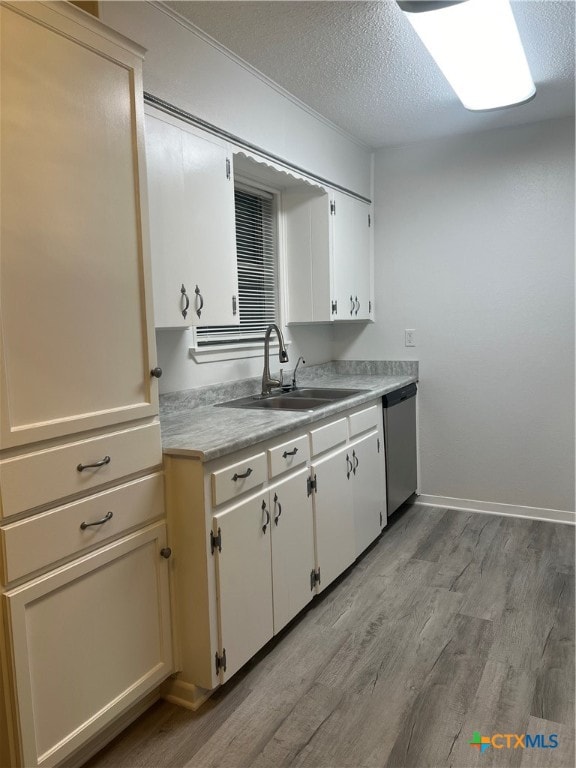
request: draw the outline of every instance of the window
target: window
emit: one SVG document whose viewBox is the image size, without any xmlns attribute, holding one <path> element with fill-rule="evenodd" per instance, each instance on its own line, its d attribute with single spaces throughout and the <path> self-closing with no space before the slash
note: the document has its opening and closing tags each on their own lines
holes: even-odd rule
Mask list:
<svg viewBox="0 0 576 768">
<path fill-rule="evenodd" d="M 237 258 L 239 289 L 238 299 L 240 326 L 204 326 L 196 329 L 196 342 L 198 347 L 237 343 L 262 341 L 268 324 L 277 322 L 277 241 L 274 196 L 267 191 L 253 188 L 237 183 L 235 190 L 235 213 Z"/>
</svg>

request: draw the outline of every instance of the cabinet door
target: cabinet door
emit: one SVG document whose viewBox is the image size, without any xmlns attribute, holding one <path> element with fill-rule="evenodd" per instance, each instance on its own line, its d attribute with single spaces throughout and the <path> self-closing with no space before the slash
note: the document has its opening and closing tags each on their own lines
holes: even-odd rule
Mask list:
<svg viewBox="0 0 576 768">
<path fill-rule="evenodd" d="M 153 275 L 155 326 L 161 328 L 188 328 L 193 321 L 190 301 L 192 290 L 192 263 L 189 250 L 190 240 L 187 230 L 182 142 L 182 131 L 175 126 L 147 113 L 146 118 L 146 147 L 150 220 L 150 237 Z"/>
<path fill-rule="evenodd" d="M 385 518 L 385 511 L 383 478 L 384 456 L 382 452 L 382 445 L 378 431 L 374 431 L 349 446 L 353 468 L 353 491 L 356 555 L 360 555 L 377 537 L 381 531 L 381 523 Z"/>
<path fill-rule="evenodd" d="M 222 681 L 227 680 L 263 646 L 273 636 L 272 580 L 271 567 L 271 517 L 268 492 L 253 497 L 213 517 L 213 533 L 221 536 L 221 551 L 216 550 L 215 557 L 220 646 L 219 655 L 226 658 L 226 669 L 222 671 Z"/>
<path fill-rule="evenodd" d="M 150 226 L 154 287 L 155 323 L 158 328 L 173 328 L 203 325 L 238 325 L 237 298 L 238 285 L 236 253 L 234 191 L 231 158 L 225 146 L 201 136 L 186 124 L 148 108 L 146 119 L 146 139 L 150 211 Z"/>
<path fill-rule="evenodd" d="M 185 130 L 182 134 L 182 144 L 185 192 L 185 219 L 187 223 L 187 240 L 185 247 L 193 265 L 193 277 L 190 298 L 190 319 L 194 325 L 233 325 L 239 323 L 237 304 L 238 283 L 236 249 L 234 190 L 232 174 L 232 157 L 225 147 Z"/>
<path fill-rule="evenodd" d="M 18 445 L 152 415 L 157 412 L 157 383 L 149 374 L 156 363 L 151 306 L 146 201 L 143 137 L 143 119 L 139 98 L 141 91 L 140 56 L 108 39 L 98 23 L 53 4 L 19 3 L 1 8 L 1 190 L 2 220 L 1 225 L 0 348 L 1 447 Z"/>
<path fill-rule="evenodd" d="M 369 317 L 370 285 L 370 235 L 368 215 L 370 206 L 362 201 L 342 193 L 334 192 L 334 213 L 332 217 L 333 235 L 332 267 L 333 275 L 333 293 L 337 303 L 336 320 L 354 320 Z"/>
<path fill-rule="evenodd" d="M 51 766 L 61 761 L 169 675 L 172 670 L 167 561 L 160 556 L 160 549 L 165 546 L 165 523 L 158 523 L 9 592 L 4 596 L 11 634 L 14 679 L 22 747 L 21 764 L 28 766 Z"/>
<path fill-rule="evenodd" d="M 313 497 L 316 552 L 316 563 L 320 570 L 320 591 L 329 584 L 353 562 L 356 556 L 352 487 L 352 463 L 348 446 L 334 453 L 312 463 L 312 473 L 316 478 L 317 489 Z"/>
<path fill-rule="evenodd" d="M 308 469 L 304 468 L 270 489 L 270 505 L 272 517 L 272 562 L 274 633 L 278 633 L 311 599 L 314 593 L 311 588 L 311 573 L 314 569 L 314 540 L 312 502 L 307 490 Z"/>
<path fill-rule="evenodd" d="M 284 191 L 282 195 L 282 212 L 285 223 L 286 245 L 287 303 L 288 323 L 326 322 L 332 320 L 331 285 L 331 257 L 330 198 L 326 192 L 298 188 Z"/>
</svg>

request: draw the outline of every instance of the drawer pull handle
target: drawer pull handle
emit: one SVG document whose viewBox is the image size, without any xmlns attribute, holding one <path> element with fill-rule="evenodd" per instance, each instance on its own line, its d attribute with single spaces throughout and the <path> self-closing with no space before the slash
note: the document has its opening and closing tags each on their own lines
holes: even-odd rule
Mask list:
<svg viewBox="0 0 576 768">
<path fill-rule="evenodd" d="M 298 452 L 298 448 L 296 446 L 293 450 L 289 451 L 284 451 L 282 455 L 282 456 L 285 460 L 288 456 L 294 456 Z"/>
<path fill-rule="evenodd" d="M 265 522 L 262 526 L 262 530 L 265 535 L 266 531 L 266 530 L 270 522 L 270 514 L 266 506 L 266 502 L 264 500 L 262 503 L 262 512 L 265 513 L 266 517 L 266 521 Z"/>
<path fill-rule="evenodd" d="M 278 521 L 282 513 L 282 506 L 278 498 L 277 494 L 275 494 L 274 497 L 274 501 L 275 509 L 278 508 L 278 513 L 274 518 L 275 525 L 278 525 Z"/>
<path fill-rule="evenodd" d="M 83 530 L 90 527 L 102 525 L 108 521 L 113 517 L 113 512 L 109 511 L 103 518 L 97 521 L 91 523 L 83 522 L 80 525 L 80 529 Z"/>
<path fill-rule="evenodd" d="M 160 550 L 160 555 L 165 559 L 167 559 L 171 557 L 172 551 L 170 547 L 165 547 Z"/>
<path fill-rule="evenodd" d="M 232 480 L 236 482 L 240 479 L 244 479 L 248 477 L 252 474 L 252 468 L 248 467 L 245 473 L 239 474 L 235 473 L 232 478 Z"/>
<path fill-rule="evenodd" d="M 355 451 L 352 452 L 354 462 L 352 471 L 353 471 L 354 474 L 356 474 L 356 471 L 359 465 L 359 461 L 355 453 Z"/>
<path fill-rule="evenodd" d="M 77 465 L 77 472 L 81 472 L 89 468 L 98 468 L 108 464 L 111 462 L 110 456 L 106 456 L 98 461 L 94 463 L 88 464 L 83 464 L 81 463 Z"/>
</svg>

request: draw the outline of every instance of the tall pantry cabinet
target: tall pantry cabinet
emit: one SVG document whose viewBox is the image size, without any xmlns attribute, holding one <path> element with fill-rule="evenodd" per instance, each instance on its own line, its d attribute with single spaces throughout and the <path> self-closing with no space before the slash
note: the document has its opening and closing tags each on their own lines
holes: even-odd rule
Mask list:
<svg viewBox="0 0 576 768">
<path fill-rule="evenodd" d="M 154 690 L 172 671 L 166 535 L 158 403 L 156 358 L 151 304 L 142 108 L 142 49 L 66 3 L 5 2 L 0 5 L 1 46 L 0 435 L 0 765 L 53 766 L 76 754 L 113 721 Z"/>
</svg>

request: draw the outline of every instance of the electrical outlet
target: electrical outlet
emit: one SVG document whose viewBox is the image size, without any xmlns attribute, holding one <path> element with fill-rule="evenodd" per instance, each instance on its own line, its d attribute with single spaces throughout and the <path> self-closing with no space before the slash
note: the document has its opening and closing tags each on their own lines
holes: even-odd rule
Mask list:
<svg viewBox="0 0 576 768">
<path fill-rule="evenodd" d="M 415 334 L 415 329 L 405 329 L 405 347 L 416 347 Z"/>
</svg>

